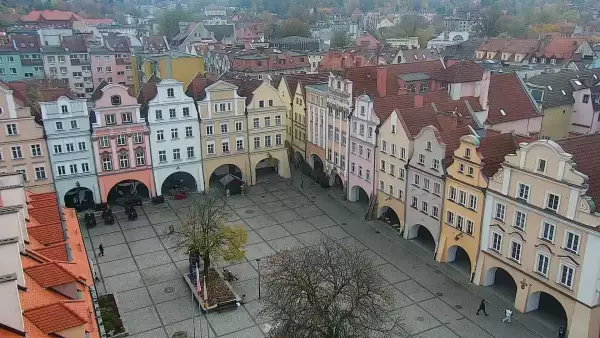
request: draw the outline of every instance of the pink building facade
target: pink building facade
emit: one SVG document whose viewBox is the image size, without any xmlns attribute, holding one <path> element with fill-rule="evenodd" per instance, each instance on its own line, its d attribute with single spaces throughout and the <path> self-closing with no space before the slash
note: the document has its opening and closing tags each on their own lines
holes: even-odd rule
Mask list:
<svg viewBox="0 0 600 338">
<path fill-rule="evenodd" d="M 131 62 L 131 50 L 129 38 L 121 36 L 114 37 L 104 37 L 104 46 L 99 48 L 90 48 L 91 67 L 94 86 L 98 86 L 103 80 L 110 84 L 111 83 L 119 84 L 124 86 L 133 84 L 133 78 Z"/>
<path fill-rule="evenodd" d="M 98 173 L 100 193 L 102 202 L 107 202 L 112 189 L 118 184 L 129 183 L 136 189 L 139 195 L 146 195 L 153 198 L 156 194 L 151 163 L 149 132 L 145 119 L 141 116 L 140 107 L 135 98 L 129 95 L 127 87 L 116 84 L 110 84 L 96 90 L 101 92 L 95 94 L 98 98 L 93 109 L 94 116 L 92 126 L 93 130 L 92 141 Z"/>
</svg>

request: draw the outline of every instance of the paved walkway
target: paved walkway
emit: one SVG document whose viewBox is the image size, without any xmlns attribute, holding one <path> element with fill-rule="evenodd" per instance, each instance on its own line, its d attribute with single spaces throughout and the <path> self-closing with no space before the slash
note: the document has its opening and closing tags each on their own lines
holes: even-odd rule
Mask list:
<svg viewBox="0 0 600 338">
<path fill-rule="evenodd" d="M 247 196 L 235 196 L 225 201 L 231 212 L 231 224 L 239 224 L 249 230 L 245 261 L 234 263 L 220 262 L 220 266 L 226 266 L 240 278 L 233 286 L 240 295 L 245 295 L 246 304 L 236 310 L 220 313 L 200 314 L 180 274 L 188 268 L 186 254 L 174 248 L 174 243 L 163 236 L 171 223 L 177 226 L 191 200 L 171 201 L 161 205 L 148 205 L 138 209 L 139 219 L 133 222 L 127 221 L 124 212 L 117 213 L 117 222 L 110 226 L 100 223 L 94 229 L 82 229 L 89 258 L 98 264 L 101 280 L 97 285 L 98 293 L 115 293 L 127 330 L 132 338 L 170 337 L 178 330 L 187 331 L 190 337 L 204 337 L 243 338 L 265 337 L 260 326 L 269 319 L 257 317 L 262 305 L 258 297 L 258 259 L 264 258 L 280 250 L 300 245 L 310 245 L 327 236 L 350 245 L 364 247 L 383 273 L 395 295 L 396 306 L 404 316 L 404 337 L 443 338 L 540 337 L 534 331 L 517 321 L 507 324 L 501 323 L 503 302 L 483 293 L 471 284 L 466 286 L 460 281 L 466 278 L 447 266 L 435 264 L 429 254 L 409 242 L 398 238 L 394 231 L 380 222 L 366 222 L 349 212 L 342 203 L 330 197 L 324 189 L 305 181 L 304 189 L 300 189 L 300 182 L 296 180 L 258 185 L 249 189 Z M 489 317 L 474 315 L 481 298 L 475 292 L 501 307 L 488 306 Z M 99 258 L 97 248 L 101 242 L 105 248 L 105 256 Z"/>
</svg>

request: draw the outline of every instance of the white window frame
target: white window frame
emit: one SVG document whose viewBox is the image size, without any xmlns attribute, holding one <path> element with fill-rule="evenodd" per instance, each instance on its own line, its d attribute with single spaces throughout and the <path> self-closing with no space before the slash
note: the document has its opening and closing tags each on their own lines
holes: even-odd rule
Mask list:
<svg viewBox="0 0 600 338">
<path fill-rule="evenodd" d="M 504 222 L 506 218 L 506 205 L 502 203 L 498 202 L 497 201 L 494 205 L 493 216 L 494 219 Z M 498 211 L 499 207 L 503 207 L 502 218 L 498 217 Z"/>
<path fill-rule="evenodd" d="M 490 233 L 490 240 L 488 248 L 493 251 L 501 254 L 502 253 L 503 235 L 502 233 L 492 230 Z M 498 244 L 498 248 L 495 247 L 495 243 L 494 241 L 496 235 L 499 239 Z"/>
<path fill-rule="evenodd" d="M 539 236 L 538 235 L 539 238 L 550 242 L 553 243 L 555 242 L 556 234 L 556 228 L 557 228 L 555 223 L 547 221 L 548 220 L 542 220 L 541 222 Z M 548 224 L 548 225 L 552 226 L 552 238 L 548 238 L 544 237 L 544 224 Z"/>
<path fill-rule="evenodd" d="M 518 229 L 522 231 L 524 231 L 526 226 L 527 218 L 527 213 L 523 211 L 519 210 L 515 210 L 513 220 L 513 227 Z M 524 216 L 523 220 L 523 224 L 521 228 L 517 223 L 518 215 L 521 214 Z"/>
<path fill-rule="evenodd" d="M 551 255 L 548 253 L 538 250 L 536 252 L 536 258 L 535 260 L 533 269 L 536 273 L 541 275 L 547 278 L 550 270 L 551 260 Z M 540 256 L 542 256 L 547 259 L 547 263 L 546 270 L 545 272 L 539 270 Z"/>
<path fill-rule="evenodd" d="M 561 259 L 559 266 L 556 282 L 561 285 L 571 290 L 573 289 L 573 286 L 576 275 L 576 266 L 573 265 L 562 260 Z M 564 268 L 568 268 L 572 270 L 572 274 L 571 281 L 570 285 L 566 284 L 561 281 L 562 273 Z"/>
<path fill-rule="evenodd" d="M 563 243 L 562 248 L 566 251 L 571 253 L 578 254 L 581 247 L 582 237 L 580 233 L 569 229 L 565 229 L 565 233 L 563 237 Z M 567 247 L 568 237 L 569 233 L 570 234 L 577 236 L 577 247 L 574 251 L 572 248 Z"/>
<path fill-rule="evenodd" d="M 531 186 L 522 182 L 517 182 L 516 190 L 515 192 L 515 196 L 517 199 L 521 199 L 526 201 L 529 202 L 529 199 L 531 195 Z M 523 195 L 521 195 L 521 187 L 525 188 L 524 189 L 523 191 L 524 191 Z"/>
<path fill-rule="evenodd" d="M 558 212 L 560 209 L 561 201 L 562 199 L 560 194 L 558 194 L 551 192 L 546 192 L 546 196 L 545 200 L 544 209 L 546 209 L 554 211 L 558 213 Z M 557 208 L 555 209 L 549 208 L 548 204 L 550 200 L 550 195 L 558 196 L 558 201 Z"/>
<path fill-rule="evenodd" d="M 509 247 L 509 251 L 507 257 L 508 258 L 520 264 L 523 252 L 523 241 L 517 239 L 511 238 L 510 241 Z M 519 245 L 518 259 L 512 256 L 513 252 L 513 244 L 515 244 Z"/>
</svg>

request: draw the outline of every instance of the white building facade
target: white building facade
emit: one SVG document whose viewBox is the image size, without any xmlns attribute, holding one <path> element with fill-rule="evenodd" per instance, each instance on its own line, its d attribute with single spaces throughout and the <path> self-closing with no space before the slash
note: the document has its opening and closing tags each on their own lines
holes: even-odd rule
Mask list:
<svg viewBox="0 0 600 338">
<path fill-rule="evenodd" d="M 148 102 L 148 118 L 151 135 L 151 149 L 155 184 L 158 196 L 168 194 L 170 190 L 179 186 L 188 188 L 191 192 L 205 190 L 200 143 L 200 129 L 198 115 L 193 99 L 185 94 L 182 83 L 172 79 L 166 79 L 156 84 L 157 90 L 156 96 Z"/>
<path fill-rule="evenodd" d="M 89 113 L 86 100 L 72 99 L 62 95 L 56 101 L 48 102 L 39 102 L 46 135 L 50 161 L 55 181 L 55 187 L 61 204 L 71 207 L 78 202 L 91 202 L 100 203 L 100 194 L 91 140 Z"/>
</svg>

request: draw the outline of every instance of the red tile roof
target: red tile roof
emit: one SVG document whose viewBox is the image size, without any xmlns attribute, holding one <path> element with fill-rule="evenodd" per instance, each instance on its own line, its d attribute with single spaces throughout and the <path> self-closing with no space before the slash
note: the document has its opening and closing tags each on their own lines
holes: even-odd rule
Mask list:
<svg viewBox="0 0 600 338">
<path fill-rule="evenodd" d="M 479 65 L 473 61 L 469 60 L 470 61 L 462 61 L 449 66 L 445 69 L 441 69 L 434 73 L 431 77 L 433 79 L 450 83 L 461 83 L 474 82 L 482 80 L 484 72 L 484 68 Z"/>
<path fill-rule="evenodd" d="M 286 84 L 288 88 L 288 91 L 292 97 L 295 94 L 297 87 L 298 82 L 301 81 L 305 85 L 310 85 L 322 83 L 327 83 L 329 74 L 325 73 L 319 73 L 315 74 L 284 74 L 283 77 Z M 275 84 L 276 87 L 279 84 Z"/>
<path fill-rule="evenodd" d="M 65 240 L 64 236 L 62 232 L 62 226 L 60 222 L 48 223 L 44 222 L 42 225 L 34 226 L 28 226 L 27 230 L 30 236 L 35 238 L 39 242 L 44 245 L 50 245 L 62 242 Z"/>
<path fill-rule="evenodd" d="M 75 276 L 55 262 L 50 262 L 30 267 L 24 269 L 24 272 L 27 274 L 43 287 L 46 288 L 61 285 L 78 281 L 77 277 Z"/>
<path fill-rule="evenodd" d="M 444 162 L 444 166 L 447 167 L 452 163 L 454 151 L 459 148 L 460 144 L 460 140 L 463 136 L 471 134 L 472 132 L 470 128 L 465 126 L 454 129 L 440 131 L 440 135 L 443 141 L 446 145 Z"/>
<path fill-rule="evenodd" d="M 49 334 L 53 333 L 85 324 L 88 321 L 69 308 L 62 302 L 61 302 L 26 310 L 22 314 L 44 333 Z"/>
<path fill-rule="evenodd" d="M 50 259 L 57 261 L 68 261 L 68 256 L 67 251 L 66 242 L 61 242 L 63 243 L 59 243 L 47 246 L 36 248 L 35 251 L 41 254 Z"/>
<path fill-rule="evenodd" d="M 538 57 L 552 58 L 559 59 L 567 60 L 571 59 L 574 53 L 586 40 L 583 38 L 552 38 L 548 41 L 544 42 L 540 44 L 540 48 L 538 50 L 535 54 Z"/>
<path fill-rule="evenodd" d="M 589 177 L 588 183 L 589 185 L 586 195 L 591 197 L 596 207 L 591 210 L 596 211 L 600 210 L 600 154 L 598 151 L 594 151 L 600 143 L 600 134 L 588 134 L 590 135 L 585 135 L 558 140 L 557 143 L 568 153 L 573 154 L 573 159 L 577 165 L 577 169 Z"/>
<path fill-rule="evenodd" d="M 113 19 L 109 18 L 88 18 L 84 21 L 89 25 L 112 25 L 114 21 Z"/>
<path fill-rule="evenodd" d="M 206 97 L 206 93 L 205 88 L 209 86 L 215 82 L 212 79 L 208 78 L 203 74 L 197 73 L 195 77 L 190 81 L 186 90 L 186 95 L 192 97 L 196 101 L 201 101 Z"/>
<path fill-rule="evenodd" d="M 84 20 L 81 16 L 69 11 L 51 10 L 46 10 L 38 11 L 34 10 L 25 15 L 21 16 L 20 20 L 29 22 L 34 21 L 46 20 L 51 21 L 71 21 L 69 20 L 77 21 Z"/>
<path fill-rule="evenodd" d="M 426 61 L 407 64 L 398 64 L 375 66 L 359 67 L 346 70 L 345 77 L 353 82 L 353 96 L 357 96 L 365 93 L 372 97 L 378 96 L 377 87 L 377 70 L 380 68 L 385 69 L 386 77 L 386 91 L 387 95 L 399 94 L 401 89 L 398 84 L 398 76 L 403 74 L 418 73 L 422 72 L 431 77 L 435 72 L 445 68 L 440 60 L 434 60 L 432 61 Z"/>
<path fill-rule="evenodd" d="M 490 39 L 480 47 L 479 46 L 478 51 L 495 52 L 500 52 L 522 54 L 529 54 L 534 53 L 537 49 L 539 45 L 539 40 L 535 39 Z"/>
<path fill-rule="evenodd" d="M 162 80 L 154 75 L 152 75 L 142 86 L 138 95 L 137 100 L 138 103 L 143 104 L 148 102 L 156 97 L 157 93 L 157 84 Z"/>
<path fill-rule="evenodd" d="M 506 133 L 482 138 L 480 145 L 477 150 L 482 161 L 484 174 L 490 178 L 497 172 L 504 160 L 506 155 L 515 153 L 518 148 L 518 141 L 514 135 L 510 133 Z"/>
<path fill-rule="evenodd" d="M 489 107 L 487 122 L 491 124 L 496 124 L 500 123 L 532 118 L 541 116 L 526 92 L 516 74 L 512 73 L 510 74 L 493 74 L 491 78 L 488 96 Z M 504 111 L 504 114 L 500 111 Z"/>
</svg>

